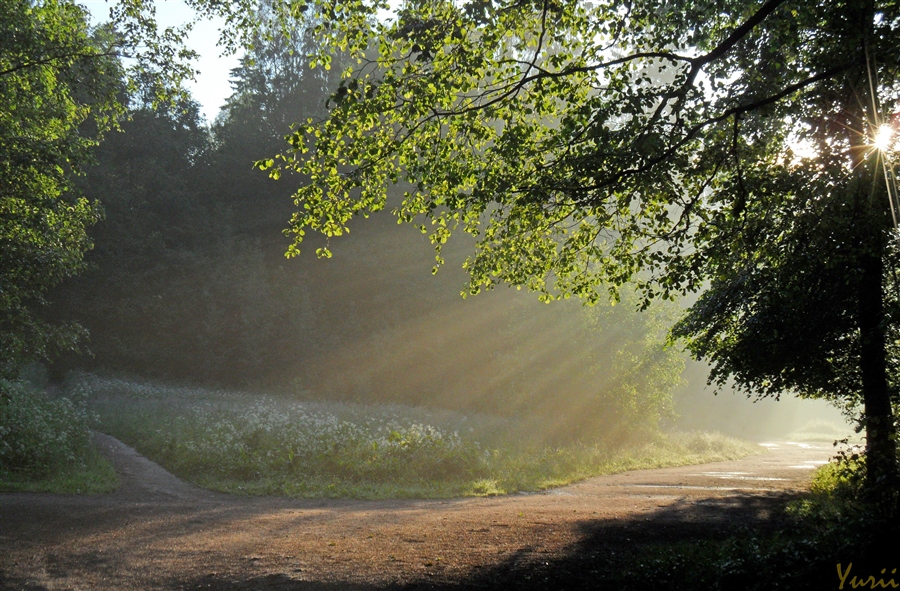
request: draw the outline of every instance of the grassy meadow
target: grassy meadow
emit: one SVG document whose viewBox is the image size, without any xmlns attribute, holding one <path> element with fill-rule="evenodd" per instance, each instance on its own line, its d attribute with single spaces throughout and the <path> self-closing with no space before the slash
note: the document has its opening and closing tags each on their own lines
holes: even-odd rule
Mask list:
<svg viewBox="0 0 900 591">
<path fill-rule="evenodd" d="M 73 397 L 83 398 L 96 419 L 96 429 L 115 436 L 184 479 L 204 487 L 237 494 L 314 497 L 394 498 L 487 495 L 540 490 L 597 475 L 632 469 L 680 465 L 738 458 L 761 450 L 757 446 L 713 433 L 657 434 L 625 447 L 598 440 L 551 444 L 540 435 L 534 421 L 400 405 L 370 405 L 305 401 L 290 397 L 161 385 L 76 373 L 66 388 Z"/>
</svg>

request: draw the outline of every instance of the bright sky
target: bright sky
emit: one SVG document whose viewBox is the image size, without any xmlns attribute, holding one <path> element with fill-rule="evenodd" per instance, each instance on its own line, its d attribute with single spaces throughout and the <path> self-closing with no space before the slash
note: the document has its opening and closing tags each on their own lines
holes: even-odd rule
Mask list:
<svg viewBox="0 0 900 591">
<path fill-rule="evenodd" d="M 208 121 L 212 121 L 231 92 L 229 81 L 230 70 L 238 65 L 238 55 L 221 57 L 221 49 L 216 46 L 221 19 L 206 19 L 195 24 L 189 37 L 187 45 L 201 55 L 194 68 L 201 72 L 195 81 L 187 83 L 191 93 L 201 105 L 201 111 Z M 190 20 L 195 13 L 180 0 L 156 0 L 157 22 L 160 28 L 180 25 Z M 111 3 L 106 0 L 78 0 L 91 11 L 95 23 L 107 20 Z"/>
</svg>

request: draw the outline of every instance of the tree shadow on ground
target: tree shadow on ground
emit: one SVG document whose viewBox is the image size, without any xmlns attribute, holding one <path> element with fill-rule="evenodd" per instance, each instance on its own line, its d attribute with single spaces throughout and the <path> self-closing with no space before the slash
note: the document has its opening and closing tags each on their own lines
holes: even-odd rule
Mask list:
<svg viewBox="0 0 900 591">
<path fill-rule="evenodd" d="M 47 587 L 41 584 L 30 581 L 16 576 L 10 575 L 0 570 L 0 590 L 5 591 L 49 591 Z"/>
<path fill-rule="evenodd" d="M 580 523 L 581 540 L 554 555 L 541 554 L 526 546 L 502 561 L 477 565 L 467 577 L 453 577 L 439 571 L 427 572 L 413 580 L 367 584 L 353 582 L 302 580 L 290 574 L 273 574 L 238 580 L 223 580 L 208 576 L 198 580 L 178 582 L 172 587 L 185 590 L 246 591 L 345 591 L 493 590 L 498 589 L 571 591 L 608 589 L 694 589 L 699 580 L 705 589 L 726 589 L 731 590 L 772 588 L 815 589 L 838 588 L 834 565 L 825 556 L 819 565 L 806 563 L 796 574 L 789 571 L 792 563 L 770 565 L 771 573 L 756 573 L 751 562 L 722 573 L 696 573 L 701 563 L 695 562 L 690 554 L 699 548 L 708 553 L 737 541 L 773 537 L 785 525 L 783 507 L 794 497 L 788 494 L 732 496 L 695 502 L 677 502 L 645 516 L 614 520 L 586 520 Z M 777 585 L 771 586 L 765 578 L 774 572 Z"/>
</svg>

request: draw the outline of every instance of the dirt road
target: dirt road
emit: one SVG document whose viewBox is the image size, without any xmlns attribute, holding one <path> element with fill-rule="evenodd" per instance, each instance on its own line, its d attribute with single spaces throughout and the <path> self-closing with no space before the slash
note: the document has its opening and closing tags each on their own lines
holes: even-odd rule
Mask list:
<svg viewBox="0 0 900 591">
<path fill-rule="evenodd" d="M 321 501 L 234 497 L 198 489 L 181 481 L 115 439 L 98 436 L 122 477 L 123 486 L 112 494 L 89 496 L 0 493 L 0 588 L 4 590 L 261 590 L 471 588 L 494 588 L 515 579 L 522 588 L 572 564 L 570 558 L 578 556 L 577 580 L 590 580 L 591 564 L 612 559 L 620 545 L 641 541 L 682 539 L 701 529 L 705 536 L 732 533 L 742 524 L 759 525 L 770 523 L 784 498 L 806 488 L 813 469 L 834 454 L 831 444 L 768 443 L 768 451 L 742 460 L 697 466 L 631 472 L 601 477 L 545 493 L 442 501 Z"/>
</svg>

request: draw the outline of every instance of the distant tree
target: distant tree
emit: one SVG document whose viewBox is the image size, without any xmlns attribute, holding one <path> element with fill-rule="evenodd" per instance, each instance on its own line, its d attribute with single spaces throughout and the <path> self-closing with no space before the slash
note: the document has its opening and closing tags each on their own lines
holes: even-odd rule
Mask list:
<svg viewBox="0 0 900 591">
<path fill-rule="evenodd" d="M 53 364 L 56 376 L 73 367 L 98 367 L 158 378 L 243 386 L 284 370 L 289 354 L 278 346 L 297 331 L 299 302 L 278 301 L 261 243 L 283 240 L 278 231 L 290 212 L 272 207 L 274 193 L 264 174 L 253 168 L 253 161 L 282 142 L 272 134 L 290 131 L 284 112 L 322 112 L 327 93 L 302 77 L 319 75 L 301 64 L 302 42 L 285 47 L 284 38 L 271 22 L 267 33 L 256 34 L 235 80 L 236 91 L 224 113 L 211 128 L 205 125 L 195 101 L 182 97 L 162 102 L 157 77 L 150 71 L 134 75 L 127 111 L 118 133 L 108 135 L 94 151 L 93 162 L 75 182 L 81 192 L 99 201 L 105 218 L 91 232 L 96 247 L 86 257 L 89 269 L 49 294 L 52 318 L 77 320 L 90 334 L 90 357 L 71 355 Z"/>
<path fill-rule="evenodd" d="M 270 184 L 266 176 L 253 168 L 253 163 L 279 149 L 295 121 L 325 116 L 327 98 L 339 82 L 340 72 L 336 67 L 330 71 L 308 68 L 309 55 L 314 51 L 310 17 L 292 19 L 286 27 L 275 10 L 276 2 L 264 1 L 254 10 L 254 20 L 258 26 L 238 66 L 231 71 L 232 93 L 212 127 L 215 150 L 211 163 L 218 173 L 211 180 L 219 185 L 220 196 L 232 206 L 239 208 L 248 228 L 272 230 L 281 229 L 291 210 L 286 205 L 285 187 Z"/>
<path fill-rule="evenodd" d="M 516 412 L 522 415 L 540 417 L 542 431 L 554 432 L 558 440 L 593 438 L 614 446 L 644 440 L 658 431 L 661 421 L 674 419 L 673 392 L 680 386 L 686 358 L 684 352 L 666 345 L 668 330 L 682 309 L 680 305 L 670 302 L 658 303 L 641 313 L 634 306 L 637 295 L 627 287 L 618 306 L 603 302 L 587 309 L 574 302 L 560 302 L 552 306 L 519 299 L 505 311 L 511 325 L 496 333 L 506 341 L 494 353 L 502 358 L 501 369 L 511 377 L 511 382 L 496 399 L 499 407 L 492 412 Z"/>
<path fill-rule="evenodd" d="M 888 0 L 764 0 L 699 0 L 695 2 L 538 0 L 534 2 L 408 0 L 391 20 L 375 18 L 384 2 L 319 1 L 321 49 L 313 62 L 327 65 L 334 51 L 347 51 L 351 58 L 326 119 L 300 121 L 283 156 L 259 164 L 273 171 L 291 170 L 310 180 L 297 191 L 292 256 L 308 231 L 332 237 L 345 233 L 350 219 L 385 207 L 387 186 L 402 181 L 411 188 L 394 210 L 402 221 L 420 220 L 438 250 L 458 227 L 478 237 L 476 252 L 466 263 L 471 294 L 504 282 L 538 291 L 545 300 L 574 294 L 595 302 L 629 280 L 638 281 L 646 302 L 710 288 L 675 331 L 697 355 L 712 359 L 716 381 L 732 377 L 739 386 L 763 396 L 789 392 L 862 404 L 861 420 L 866 429 L 868 482 L 873 491 L 881 482 L 898 483 L 893 370 L 897 362 L 893 232 L 883 165 L 887 146 L 873 142 L 887 116 L 899 108 L 900 6 Z"/>
<path fill-rule="evenodd" d="M 111 134 L 95 149 L 94 162 L 76 182 L 81 191 L 101 201 L 104 218 L 91 232 L 95 246 L 84 258 L 90 267 L 49 293 L 51 317 L 74 319 L 91 333 L 87 347 L 93 356 L 66 356 L 52 365 L 57 374 L 74 367 L 97 367 L 157 378 L 236 384 L 263 373 L 259 367 L 263 355 L 260 343 L 271 339 L 272 303 L 264 296 L 268 288 L 265 268 L 256 245 L 236 238 L 244 229 L 228 206 L 228 199 L 209 186 L 213 181 L 211 139 L 195 102 L 162 103 L 154 107 L 152 88 L 146 86 L 135 98 L 119 133 Z M 228 176 L 234 183 L 253 172 L 248 164 L 243 170 L 232 170 Z"/>
<path fill-rule="evenodd" d="M 73 323 L 48 323 L 40 314 L 47 290 L 84 268 L 83 254 L 92 246 L 87 230 L 100 216 L 97 203 L 75 191 L 73 180 L 91 160 L 93 150 L 106 133 L 117 126 L 126 109 L 129 92 L 136 90 L 139 79 L 151 89 L 154 104 L 182 96 L 181 81 L 194 73 L 189 60 L 195 55 L 183 46 L 186 28 L 157 30 L 152 0 L 122 0 L 111 8 L 111 24 L 94 29 L 89 26 L 87 11 L 72 0 L 4 0 L 0 5 L 0 376 L 14 376 L 25 361 L 46 357 L 55 350 L 73 348 L 85 332 Z M 223 37 L 231 49 L 253 31 L 252 23 L 241 17 L 241 10 L 253 4 L 247 0 L 223 5 L 210 1 L 194 2 L 203 14 L 224 14 L 232 25 Z M 130 58 L 126 69 L 119 59 Z"/>
<path fill-rule="evenodd" d="M 240 59 L 239 66 L 231 71 L 232 96 L 227 100 L 222 117 L 222 125 L 241 123 L 254 126 L 253 133 L 270 142 L 277 141 L 289 131 L 290 125 L 303 116 L 322 116 L 326 113 L 325 104 L 330 93 L 340 80 L 340 70 L 337 66 L 330 71 L 308 68 L 309 55 L 314 52 L 315 39 L 312 33 L 312 24 L 309 19 L 292 21 L 293 27 L 282 29 L 272 8 L 272 2 L 263 2 L 255 12 L 259 28 L 254 35 L 250 46 Z"/>
</svg>

